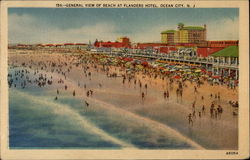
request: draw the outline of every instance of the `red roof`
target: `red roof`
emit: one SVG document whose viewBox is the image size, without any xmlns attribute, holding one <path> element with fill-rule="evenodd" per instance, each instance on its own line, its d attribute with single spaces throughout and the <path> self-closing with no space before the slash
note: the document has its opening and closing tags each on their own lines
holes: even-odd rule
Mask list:
<svg viewBox="0 0 250 160">
<path fill-rule="evenodd" d="M 126 48 L 130 47 L 130 44 L 126 43 L 118 42 L 113 42 L 107 41 L 109 42 L 96 42 L 95 45 L 97 47 L 105 47 L 112 48 L 110 47 L 119 48 Z"/>
<path fill-rule="evenodd" d="M 64 43 L 64 45 L 74 45 L 74 43 Z"/>
<path fill-rule="evenodd" d="M 133 61 L 133 58 L 127 57 L 123 58 L 124 61 Z"/>
<path fill-rule="evenodd" d="M 153 48 L 163 46 L 167 46 L 167 44 L 163 43 L 138 43 L 136 46 L 136 48 L 144 49 L 148 47 L 155 47 Z"/>
<path fill-rule="evenodd" d="M 75 43 L 75 45 L 87 45 L 84 43 Z"/>
<path fill-rule="evenodd" d="M 197 52 L 198 56 L 205 57 L 206 57 L 218 51 L 223 49 L 223 47 L 199 47 L 198 49 L 197 47 Z"/>
<path fill-rule="evenodd" d="M 44 46 L 54 46 L 54 44 L 47 44 Z"/>
</svg>

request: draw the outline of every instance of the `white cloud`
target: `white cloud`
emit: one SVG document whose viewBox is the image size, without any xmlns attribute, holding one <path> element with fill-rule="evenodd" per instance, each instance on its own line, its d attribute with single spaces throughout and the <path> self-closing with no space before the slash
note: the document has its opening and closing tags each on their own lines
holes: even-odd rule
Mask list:
<svg viewBox="0 0 250 160">
<path fill-rule="evenodd" d="M 232 19 L 226 18 L 228 19 L 222 19 L 210 22 L 208 22 L 207 27 L 207 39 L 210 40 L 238 40 L 239 38 L 239 19 L 237 18 Z"/>
<path fill-rule="evenodd" d="M 100 22 L 94 25 L 90 26 L 86 25 L 79 28 L 73 29 L 65 29 L 65 30 L 58 28 L 49 26 L 37 20 L 33 17 L 28 15 L 23 15 L 11 14 L 9 17 L 9 42 L 12 43 L 54 43 L 77 42 L 88 42 L 88 40 L 94 41 L 96 38 L 104 40 L 113 40 L 120 36 L 117 32 L 117 28 L 114 24 L 105 22 Z"/>
<path fill-rule="evenodd" d="M 164 30 L 177 28 L 177 24 L 168 24 L 167 22 L 164 24 L 155 24 L 155 26 L 151 28 L 146 27 L 142 28 L 138 31 L 133 31 L 127 35 L 123 35 L 119 29 L 114 23 L 110 22 L 99 22 L 94 25 L 84 25 L 78 28 L 70 29 L 61 29 L 53 26 L 49 26 L 44 22 L 40 21 L 33 17 L 27 14 L 21 15 L 13 14 L 9 14 L 9 43 L 55 43 L 78 42 L 83 42 L 87 43 L 90 39 L 93 42 L 96 38 L 99 40 L 110 41 L 114 41 L 117 37 L 124 36 L 129 36 L 132 42 L 160 42 L 160 32 Z M 238 31 L 239 27 L 238 22 L 238 18 L 233 19 L 225 19 L 209 22 L 207 22 L 207 40 L 234 40 L 238 39 Z M 186 25 L 202 25 L 200 24 L 192 24 L 190 23 Z"/>
<path fill-rule="evenodd" d="M 176 25 L 164 24 L 166 25 L 157 25 L 157 23 L 154 27 L 150 28 L 143 28 L 139 31 L 141 32 L 137 32 L 128 36 L 135 42 L 160 42 L 161 40 L 161 35 L 160 33 L 165 30 L 171 29 L 175 29 L 176 27 Z"/>
</svg>

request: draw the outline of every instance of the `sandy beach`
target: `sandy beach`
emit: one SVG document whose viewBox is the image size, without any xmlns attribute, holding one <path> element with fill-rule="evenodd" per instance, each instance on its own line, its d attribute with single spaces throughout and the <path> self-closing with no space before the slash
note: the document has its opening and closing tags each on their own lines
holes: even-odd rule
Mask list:
<svg viewBox="0 0 250 160">
<path fill-rule="evenodd" d="M 54 54 L 39 54 L 32 53 L 28 54 L 9 54 L 9 81 L 12 80 L 10 87 L 10 107 L 10 117 L 15 117 L 11 114 L 20 114 L 22 111 L 21 106 L 18 102 L 23 100 L 35 108 L 25 108 L 29 111 L 34 111 L 39 110 L 34 104 L 43 108 L 43 104 L 52 108 L 42 110 L 50 117 L 50 121 L 42 116 L 38 117 L 27 114 L 25 116 L 37 122 L 26 128 L 29 129 L 43 120 L 45 126 L 53 120 L 50 116 L 61 117 L 57 120 L 72 123 L 68 125 L 69 129 L 74 126 L 78 133 L 79 139 L 75 139 L 69 142 L 62 142 L 62 147 L 73 147 L 75 142 L 79 141 L 75 147 L 85 148 L 88 146 L 95 148 L 101 147 L 114 148 L 167 149 L 238 149 L 238 122 L 237 109 L 228 103 L 238 101 L 238 88 L 230 89 L 225 85 L 210 85 L 206 80 L 199 86 L 194 82 L 189 81 L 181 82 L 181 86 L 183 90 L 181 97 L 176 92 L 180 84 L 180 80 L 154 73 L 149 73 L 142 70 L 132 74 L 126 73 L 126 68 L 118 65 L 104 65 L 95 60 L 95 57 L 85 53 L 79 55 L 52 53 Z M 23 147 L 36 146 L 30 139 L 28 145 L 21 145 L 26 142 L 19 142 L 23 135 L 18 133 L 15 126 L 23 122 L 19 119 L 11 120 L 10 121 L 11 132 L 10 137 L 14 136 L 20 137 L 19 141 L 10 142 L 12 147 Z M 65 132 L 58 128 L 53 129 L 44 127 L 44 131 L 33 133 L 38 137 L 43 132 L 48 131 L 44 137 L 51 135 L 51 140 L 60 137 L 60 132 Z M 37 145 L 37 147 L 56 147 L 56 141 L 49 146 L 46 143 Z M 88 144 L 82 144 L 81 141 L 85 141 L 90 138 L 94 141 L 89 140 Z M 222 113 L 217 112 L 219 105 L 223 109 Z M 163 96 L 167 90 L 170 98 Z M 58 137 L 52 137 L 53 133 L 58 134 Z M 214 109 L 211 114 L 211 106 L 214 105 Z M 60 141 L 66 139 L 61 137 Z M 18 96 L 23 98 L 14 98 Z"/>
</svg>

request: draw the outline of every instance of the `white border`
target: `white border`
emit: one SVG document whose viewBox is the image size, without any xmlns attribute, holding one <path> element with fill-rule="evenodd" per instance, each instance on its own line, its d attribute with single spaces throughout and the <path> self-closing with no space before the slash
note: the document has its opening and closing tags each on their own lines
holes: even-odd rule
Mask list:
<svg viewBox="0 0 250 160">
<path fill-rule="evenodd" d="M 248 0 L 245 1 L 171 1 L 164 2 L 170 4 L 172 3 L 195 4 L 197 8 L 240 8 L 239 20 L 240 34 L 239 32 L 240 40 L 239 38 L 240 54 L 240 77 L 239 81 L 240 85 L 239 90 L 239 102 L 240 106 L 239 113 L 239 144 L 238 155 L 226 155 L 227 150 L 134 150 L 130 149 L 124 150 L 74 150 L 70 149 L 56 150 L 13 150 L 8 150 L 8 97 L 7 74 L 7 64 L 8 28 L 7 23 L 8 25 L 7 7 L 49 7 L 54 8 L 57 2 L 51 1 L 1 1 L 1 58 L 1 64 L 1 91 L 0 95 L 1 119 L 1 158 L 4 159 L 246 159 L 249 155 L 249 89 L 249 37 L 249 24 L 248 20 L 249 16 Z M 81 1 L 82 4 L 90 2 L 93 3 L 126 3 L 126 1 L 85 1 Z M 164 3 L 156 0 L 152 2 L 148 1 L 127 1 L 130 3 Z M 60 1 L 60 3 L 80 3 L 77 1 Z"/>
</svg>

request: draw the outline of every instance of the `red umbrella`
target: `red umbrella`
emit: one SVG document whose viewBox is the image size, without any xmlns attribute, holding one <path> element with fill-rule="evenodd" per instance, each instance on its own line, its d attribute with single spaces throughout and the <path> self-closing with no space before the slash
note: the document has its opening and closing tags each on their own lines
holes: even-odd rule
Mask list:
<svg viewBox="0 0 250 160">
<path fill-rule="evenodd" d="M 201 72 L 206 73 L 206 70 L 205 69 L 201 69 Z"/>
<path fill-rule="evenodd" d="M 212 72 L 210 71 L 207 72 L 208 75 L 212 75 Z"/>
<path fill-rule="evenodd" d="M 222 76 L 212 76 L 212 78 L 217 79 L 221 77 Z"/>
<path fill-rule="evenodd" d="M 146 61 L 145 61 L 141 63 L 143 66 L 148 66 L 148 62 Z"/>
<path fill-rule="evenodd" d="M 177 75 L 173 77 L 176 79 L 180 79 L 182 77 L 178 75 Z"/>
<path fill-rule="evenodd" d="M 164 70 L 166 68 L 162 67 L 159 67 L 159 70 Z"/>
<path fill-rule="evenodd" d="M 168 71 L 165 71 L 165 74 L 170 74 L 172 72 Z"/>
<path fill-rule="evenodd" d="M 133 58 L 126 57 L 128 58 L 124 58 L 123 60 L 128 61 L 133 61 Z"/>
</svg>

